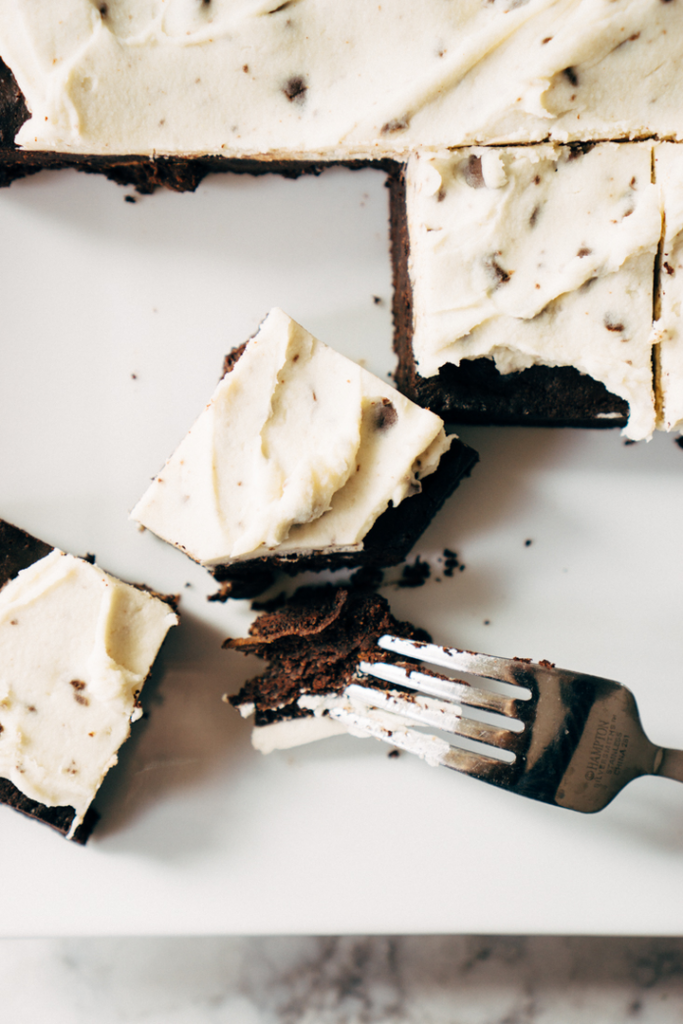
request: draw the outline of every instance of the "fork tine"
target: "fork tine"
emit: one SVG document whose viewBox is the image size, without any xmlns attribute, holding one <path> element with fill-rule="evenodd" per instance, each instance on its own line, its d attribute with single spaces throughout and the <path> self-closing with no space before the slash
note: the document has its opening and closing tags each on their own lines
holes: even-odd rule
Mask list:
<svg viewBox="0 0 683 1024">
<path fill-rule="evenodd" d="M 520 659 L 506 659 L 452 648 L 448 648 L 425 642 L 385 635 L 378 639 L 378 647 L 401 656 L 419 660 L 448 669 L 461 671 L 487 678 L 498 680 L 517 686 L 529 686 L 528 675 L 536 678 L 545 674 L 547 670 L 543 665 Z"/>
<path fill-rule="evenodd" d="M 520 734 L 509 730 L 489 725 L 462 716 L 459 706 L 449 702 L 440 702 L 429 697 L 406 699 L 393 693 L 357 684 L 350 684 L 345 691 L 348 696 L 366 705 L 396 714 L 434 728 L 505 749 L 510 749 L 517 745 Z"/>
<path fill-rule="evenodd" d="M 424 734 L 400 724 L 390 728 L 385 722 L 372 718 L 370 714 L 363 715 L 343 707 L 334 707 L 329 710 L 329 715 L 343 724 L 352 735 L 373 737 L 421 758 L 431 765 L 441 765 L 478 778 L 485 777 L 492 771 L 504 770 L 510 766 L 489 757 L 452 746 L 440 738 Z"/>
<path fill-rule="evenodd" d="M 494 711 L 509 717 L 517 717 L 518 708 L 517 701 L 513 698 L 487 691 L 481 690 L 466 683 L 426 674 L 415 670 L 408 672 L 405 668 L 390 663 L 379 662 L 360 662 L 359 670 L 378 679 L 414 690 L 429 696 L 452 701 L 485 710 Z"/>
</svg>

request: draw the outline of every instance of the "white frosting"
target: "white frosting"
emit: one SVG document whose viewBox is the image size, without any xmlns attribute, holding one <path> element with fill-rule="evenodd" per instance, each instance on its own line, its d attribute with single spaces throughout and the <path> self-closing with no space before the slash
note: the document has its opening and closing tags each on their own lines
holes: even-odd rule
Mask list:
<svg viewBox="0 0 683 1024">
<path fill-rule="evenodd" d="M 19 132 L 18 143 L 27 148 L 93 153 L 214 153 L 230 156 L 349 158 L 355 156 L 407 155 L 416 145 L 448 146 L 480 143 L 650 136 L 683 137 L 681 41 L 683 10 L 680 3 L 640 0 L 393 0 L 378 4 L 362 0 L 111 0 L 29 0 L 0 0 L 0 54 L 15 74 L 33 116 Z"/>
<path fill-rule="evenodd" d="M 168 629 L 179 621 L 168 605 L 152 595 L 121 582 L 86 561 L 55 550 L 11 579 L 0 592 L 0 776 L 11 781 L 26 796 L 47 806 L 72 806 L 76 813 L 70 833 L 74 834 L 109 768 L 117 762 L 117 751 L 129 735 L 130 723 L 142 715 L 136 700 Z"/>
<path fill-rule="evenodd" d="M 439 418 L 406 399 L 387 384 L 317 340 L 278 308 L 270 312 L 230 373 L 225 374 L 204 411 L 131 514 L 133 518 L 204 565 L 214 565 L 270 554 L 360 550 L 365 536 L 381 512 L 419 490 L 419 480 L 433 471 L 450 444 Z"/>
<path fill-rule="evenodd" d="M 414 352 L 420 375 L 433 376 L 444 363 L 487 356 L 503 374 L 536 364 L 577 367 L 629 402 L 630 416 L 625 433 L 633 439 L 648 438 L 656 425 L 651 366 L 654 259 L 661 233 L 661 213 L 657 187 L 651 183 L 652 144 L 603 143 L 584 153 L 554 145 L 416 153 L 408 163 L 407 202 L 410 237 L 410 269 L 414 302 Z"/>
<path fill-rule="evenodd" d="M 655 325 L 658 348 L 658 381 L 660 393 L 660 426 L 667 430 L 683 430 L 683 333 L 681 323 L 683 299 L 683 153 L 677 145 L 663 143 L 655 148 L 655 170 L 663 207 L 665 228 L 660 264 L 659 317 Z"/>
</svg>

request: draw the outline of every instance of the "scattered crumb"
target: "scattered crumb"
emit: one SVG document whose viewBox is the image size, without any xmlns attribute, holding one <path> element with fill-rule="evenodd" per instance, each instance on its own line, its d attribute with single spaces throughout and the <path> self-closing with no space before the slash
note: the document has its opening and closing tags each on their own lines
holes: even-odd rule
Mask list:
<svg viewBox="0 0 683 1024">
<path fill-rule="evenodd" d="M 452 578 L 455 568 L 461 567 L 461 569 L 465 567 L 460 565 L 457 553 L 447 548 L 443 548 L 444 570 L 444 575 Z"/>
<path fill-rule="evenodd" d="M 124 201 L 128 203 L 134 204 L 137 202 L 137 198 L 134 196 L 129 194 L 124 197 Z"/>
<path fill-rule="evenodd" d="M 542 659 L 537 663 L 541 666 L 547 669 L 555 668 L 555 664 L 545 659 Z"/>
<path fill-rule="evenodd" d="M 384 300 L 381 296 L 374 295 L 372 296 L 373 300 L 373 304 L 380 306 L 384 305 Z"/>
<path fill-rule="evenodd" d="M 137 380 L 137 374 L 135 373 L 131 373 L 131 375 L 130 375 L 132 380 Z"/>
<path fill-rule="evenodd" d="M 678 437 L 675 440 L 675 444 L 681 448 L 683 448 L 683 435 Z"/>
<path fill-rule="evenodd" d="M 402 587 L 408 587 L 412 588 L 422 586 L 431 575 L 431 566 L 425 561 L 421 560 L 418 554 L 414 563 L 404 565 L 401 578 L 397 581 L 397 586 Z"/>
<path fill-rule="evenodd" d="M 89 563 L 89 564 L 94 565 L 96 560 L 96 555 L 93 553 L 88 553 L 83 556 L 83 560 Z"/>
<path fill-rule="evenodd" d="M 146 531 L 146 527 L 144 525 L 140 524 L 138 524 L 137 528 L 138 532 L 140 532 L 141 533 Z"/>
<path fill-rule="evenodd" d="M 483 624 L 486 625 L 490 625 L 490 621 L 489 619 L 485 619 L 484 621 L 483 619 Z"/>
<path fill-rule="evenodd" d="M 395 749 L 390 750 L 387 755 L 390 758 L 395 759 L 399 757 L 401 753 L 402 752 L 398 749 L 394 748 Z"/>
<path fill-rule="evenodd" d="M 532 542 L 532 540 L 530 539 L 526 539 L 524 543 L 526 547 L 527 547 L 531 546 Z"/>
<path fill-rule="evenodd" d="M 636 444 L 636 441 L 632 439 L 625 439 L 624 442 L 624 446 L 628 446 Z"/>
<path fill-rule="evenodd" d="M 190 588 L 192 587 L 192 583 L 190 582 L 186 582 L 185 584 L 185 588 Z"/>
</svg>

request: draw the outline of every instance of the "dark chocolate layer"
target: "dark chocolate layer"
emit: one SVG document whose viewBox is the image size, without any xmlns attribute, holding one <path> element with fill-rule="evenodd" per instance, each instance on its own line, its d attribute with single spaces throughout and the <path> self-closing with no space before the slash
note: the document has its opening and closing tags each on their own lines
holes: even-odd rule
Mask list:
<svg viewBox="0 0 683 1024">
<path fill-rule="evenodd" d="M 385 661 L 397 659 L 376 647 L 378 637 L 388 633 L 418 640 L 431 639 L 425 631 L 395 619 L 385 598 L 373 592 L 328 585 L 300 589 L 277 610 L 264 613 L 251 625 L 248 638 L 228 639 L 222 646 L 264 658 L 268 663 L 264 672 L 246 683 L 237 696 L 229 699 L 234 706 L 252 702 L 256 708 L 256 724 L 261 725 L 285 718 L 300 717 L 303 713 L 296 703 L 300 694 L 324 694 L 340 692 L 355 678 L 356 667 L 361 660 Z"/>
<path fill-rule="evenodd" d="M 490 359 L 465 360 L 458 366 L 447 364 L 434 377 L 422 378 L 417 370 L 412 349 L 413 321 L 412 291 L 408 267 L 410 246 L 407 221 L 405 181 L 403 172 L 390 176 L 393 284 L 394 346 L 398 359 L 396 382 L 400 390 L 417 403 L 429 408 L 450 423 L 583 427 L 624 427 L 628 416 L 628 403 L 607 391 L 603 384 L 571 367 L 551 367 L 535 366 L 512 374 L 501 374 Z"/>
</svg>

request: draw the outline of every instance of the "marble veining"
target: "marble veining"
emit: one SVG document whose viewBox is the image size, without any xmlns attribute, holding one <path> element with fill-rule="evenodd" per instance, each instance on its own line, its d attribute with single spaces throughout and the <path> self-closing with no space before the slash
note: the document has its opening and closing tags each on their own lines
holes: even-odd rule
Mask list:
<svg viewBox="0 0 683 1024">
<path fill-rule="evenodd" d="M 504 1024 L 573 1024 L 577 1022 L 669 1024 L 680 1021 L 683 1008 L 683 938 L 450 937 L 446 936 L 378 937 L 227 938 L 221 937 L 0 940 L 0 984 L 3 991 L 1 1020 L 19 1024 L 223 1024 Z"/>
</svg>

